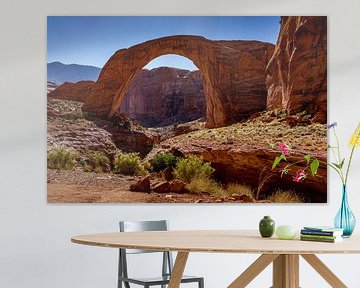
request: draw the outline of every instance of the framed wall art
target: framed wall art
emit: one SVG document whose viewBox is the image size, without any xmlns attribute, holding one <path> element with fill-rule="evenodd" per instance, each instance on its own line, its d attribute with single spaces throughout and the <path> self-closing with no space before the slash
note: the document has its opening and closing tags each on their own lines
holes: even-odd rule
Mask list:
<svg viewBox="0 0 360 288">
<path fill-rule="evenodd" d="M 178 16 L 48 16 L 47 23 L 47 198 L 50 203 L 267 203 L 327 203 L 327 120 L 327 17 L 321 16 Z"/>
</svg>

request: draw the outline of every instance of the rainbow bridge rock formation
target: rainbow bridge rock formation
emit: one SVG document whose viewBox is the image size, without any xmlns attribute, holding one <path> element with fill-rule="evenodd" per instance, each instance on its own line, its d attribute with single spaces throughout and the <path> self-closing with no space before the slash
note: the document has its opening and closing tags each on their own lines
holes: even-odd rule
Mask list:
<svg viewBox="0 0 360 288">
<path fill-rule="evenodd" d="M 267 64 L 273 54 L 274 48 L 273 44 L 256 41 L 212 41 L 202 37 L 182 35 L 161 38 L 148 41 L 116 52 L 108 61 L 103 68 L 97 82 L 91 87 L 91 91 L 86 95 L 83 110 L 102 118 L 110 118 L 117 112 L 132 81 L 138 72 L 153 59 L 166 54 L 175 54 L 190 58 L 202 73 L 204 85 L 206 104 L 206 123 L 209 128 L 228 125 L 246 117 L 255 112 L 265 110 L 267 101 L 267 89 L 265 83 Z"/>
</svg>

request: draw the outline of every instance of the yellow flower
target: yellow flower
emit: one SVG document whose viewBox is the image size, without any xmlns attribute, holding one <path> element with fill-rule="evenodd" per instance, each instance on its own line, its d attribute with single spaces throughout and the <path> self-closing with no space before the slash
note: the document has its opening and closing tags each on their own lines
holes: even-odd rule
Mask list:
<svg viewBox="0 0 360 288">
<path fill-rule="evenodd" d="M 353 147 L 352 146 L 360 147 L 360 123 L 359 123 L 350 140 L 349 145 L 349 146 Z"/>
</svg>

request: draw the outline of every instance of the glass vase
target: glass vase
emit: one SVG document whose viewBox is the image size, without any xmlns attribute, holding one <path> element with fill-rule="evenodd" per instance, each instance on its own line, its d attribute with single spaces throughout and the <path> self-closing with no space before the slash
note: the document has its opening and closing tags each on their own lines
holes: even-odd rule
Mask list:
<svg viewBox="0 0 360 288">
<path fill-rule="evenodd" d="M 351 236 L 353 232 L 355 227 L 356 221 L 355 217 L 350 208 L 348 202 L 347 192 L 347 188 L 346 185 L 343 185 L 342 192 L 342 197 L 341 206 L 335 218 L 334 223 L 336 228 L 342 228 L 343 230 L 343 237 L 347 238 Z"/>
<path fill-rule="evenodd" d="M 274 233 L 275 229 L 275 223 L 271 218 L 270 216 L 264 216 L 264 217 L 259 223 L 259 231 L 262 237 L 272 237 Z"/>
</svg>

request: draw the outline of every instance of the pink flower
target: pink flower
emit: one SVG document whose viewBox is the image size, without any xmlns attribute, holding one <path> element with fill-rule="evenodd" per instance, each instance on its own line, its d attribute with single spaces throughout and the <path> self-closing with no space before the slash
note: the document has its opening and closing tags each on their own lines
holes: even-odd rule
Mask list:
<svg viewBox="0 0 360 288">
<path fill-rule="evenodd" d="M 288 155 L 289 153 L 288 146 L 286 144 L 280 143 L 282 144 L 279 144 L 281 150 L 284 155 Z"/>
<path fill-rule="evenodd" d="M 305 170 L 300 170 L 302 169 L 298 170 L 295 175 L 294 177 L 293 175 L 293 181 L 295 182 L 299 182 L 304 179 L 305 179 L 306 175 L 304 171 Z"/>
</svg>

